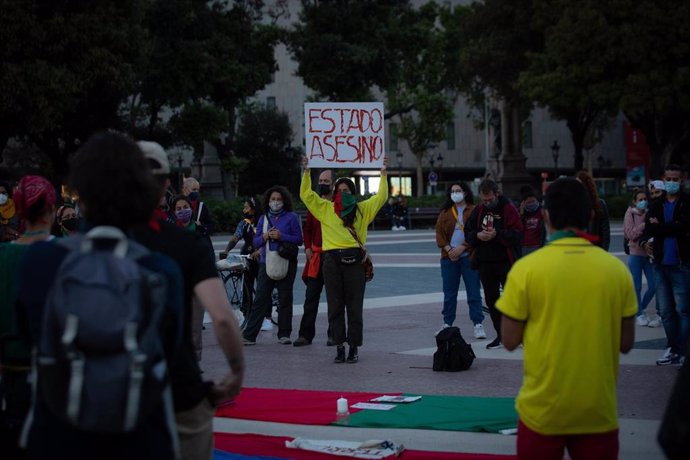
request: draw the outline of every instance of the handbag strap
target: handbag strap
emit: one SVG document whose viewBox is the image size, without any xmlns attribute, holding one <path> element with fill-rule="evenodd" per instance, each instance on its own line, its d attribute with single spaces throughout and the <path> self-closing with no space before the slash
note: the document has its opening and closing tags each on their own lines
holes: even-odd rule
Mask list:
<svg viewBox="0 0 690 460">
<path fill-rule="evenodd" d="M 361 250 L 366 252 L 366 248 L 364 246 L 361 242 L 359 238 L 355 229 L 351 227 L 347 226 L 349 227 L 346 227 L 351 234 L 354 238 L 358 244 Z"/>
</svg>

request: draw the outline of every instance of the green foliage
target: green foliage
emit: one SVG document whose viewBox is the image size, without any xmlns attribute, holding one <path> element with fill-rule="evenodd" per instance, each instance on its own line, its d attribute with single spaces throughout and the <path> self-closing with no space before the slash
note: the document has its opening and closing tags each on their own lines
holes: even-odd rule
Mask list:
<svg viewBox="0 0 690 460">
<path fill-rule="evenodd" d="M 237 158 L 248 162 L 248 167 L 240 174 L 239 190 L 240 194 L 247 195 L 259 194 L 271 186 L 277 184 L 286 186 L 294 195 L 298 191 L 300 176 L 300 163 L 301 157 L 298 151 L 290 147 L 290 143 L 293 136 L 289 120 L 286 114 L 275 109 L 256 104 L 249 104 L 241 107 L 235 145 Z"/>
<path fill-rule="evenodd" d="M 204 198 L 204 202 L 208 206 L 215 223 L 215 233 L 233 233 L 237 225 L 243 219 L 242 212 L 243 203 L 242 199 L 225 200 L 214 198 Z"/>
<path fill-rule="evenodd" d="M 630 204 L 630 197 L 628 193 L 623 195 L 619 195 L 606 197 L 605 198 L 609 213 L 609 217 L 612 219 L 623 219 L 626 211 Z"/>
<path fill-rule="evenodd" d="M 203 141 L 211 139 L 217 139 L 227 126 L 227 114 L 223 109 L 205 102 L 191 102 L 183 106 L 182 110 L 172 116 L 168 124 L 174 144 L 192 148 L 198 160 L 203 152 Z"/>
</svg>

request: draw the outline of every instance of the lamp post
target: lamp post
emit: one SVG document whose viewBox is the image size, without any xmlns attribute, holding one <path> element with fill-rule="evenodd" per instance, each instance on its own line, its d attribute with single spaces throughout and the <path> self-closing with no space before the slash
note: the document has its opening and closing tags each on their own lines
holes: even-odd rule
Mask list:
<svg viewBox="0 0 690 460">
<path fill-rule="evenodd" d="M 399 185 L 398 183 L 399 189 L 399 195 L 403 196 L 402 195 L 402 181 L 401 179 L 403 154 L 399 151 L 396 155 L 396 156 L 398 168 L 399 175 L 398 173 Z"/>
<path fill-rule="evenodd" d="M 558 162 L 559 156 L 560 146 L 557 141 L 558 140 L 554 140 L 553 144 L 551 146 L 552 156 L 554 163 L 554 180 L 558 178 Z"/>
<path fill-rule="evenodd" d="M 182 175 L 182 168 L 183 156 L 181 151 L 178 151 L 177 155 L 178 171 L 178 193 L 181 194 L 182 192 L 182 186 L 183 182 Z"/>
</svg>

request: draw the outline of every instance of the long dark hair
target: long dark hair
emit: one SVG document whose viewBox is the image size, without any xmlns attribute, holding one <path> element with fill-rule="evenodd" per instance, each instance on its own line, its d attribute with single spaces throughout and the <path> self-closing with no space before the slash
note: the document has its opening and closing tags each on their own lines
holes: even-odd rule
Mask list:
<svg viewBox="0 0 690 460">
<path fill-rule="evenodd" d="M 451 199 L 452 187 L 455 185 L 459 185 L 465 195 L 464 200 L 466 204 L 474 204 L 474 196 L 472 191 L 466 183 L 462 181 L 452 182 L 446 193 L 446 200 L 440 210 L 447 210 L 456 205 Z"/>
<path fill-rule="evenodd" d="M 601 218 L 604 214 L 604 210 L 598 195 L 596 185 L 593 179 L 587 171 L 582 170 L 577 173 L 576 177 L 584 186 L 587 191 L 590 198 L 592 208 L 594 211 L 597 218 Z"/>
<path fill-rule="evenodd" d="M 337 194 L 338 187 L 341 183 L 345 183 L 348 188 L 353 196 L 356 196 L 356 187 L 354 183 L 351 179 L 342 177 L 344 178 L 337 179 L 334 185 L 334 190 Z M 344 226 L 352 228 L 357 215 L 360 212 L 358 204 L 355 205 L 355 210 L 344 217 L 341 218 Z"/>
</svg>

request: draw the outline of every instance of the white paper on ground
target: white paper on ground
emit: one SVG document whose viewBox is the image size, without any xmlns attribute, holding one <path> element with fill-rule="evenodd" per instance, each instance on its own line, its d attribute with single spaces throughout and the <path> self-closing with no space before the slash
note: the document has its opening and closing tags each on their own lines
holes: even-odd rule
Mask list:
<svg viewBox="0 0 690 460">
<path fill-rule="evenodd" d="M 368 403 L 362 402 L 355 403 L 349 407 L 360 409 L 377 410 L 389 410 L 396 407 L 395 405 L 391 404 Z"/>
<path fill-rule="evenodd" d="M 370 400 L 370 401 L 375 402 L 401 403 L 409 403 L 414 402 L 420 400 L 423 396 L 410 396 L 396 395 L 398 396 L 392 395 L 383 395 Z"/>
<path fill-rule="evenodd" d="M 285 444 L 287 448 L 299 449 L 325 453 L 334 455 L 376 460 L 398 455 L 404 450 L 404 446 L 395 444 L 390 441 L 373 440 L 360 443 L 356 442 L 337 440 L 313 440 L 302 438 L 296 438 L 291 441 L 286 441 Z"/>
</svg>

